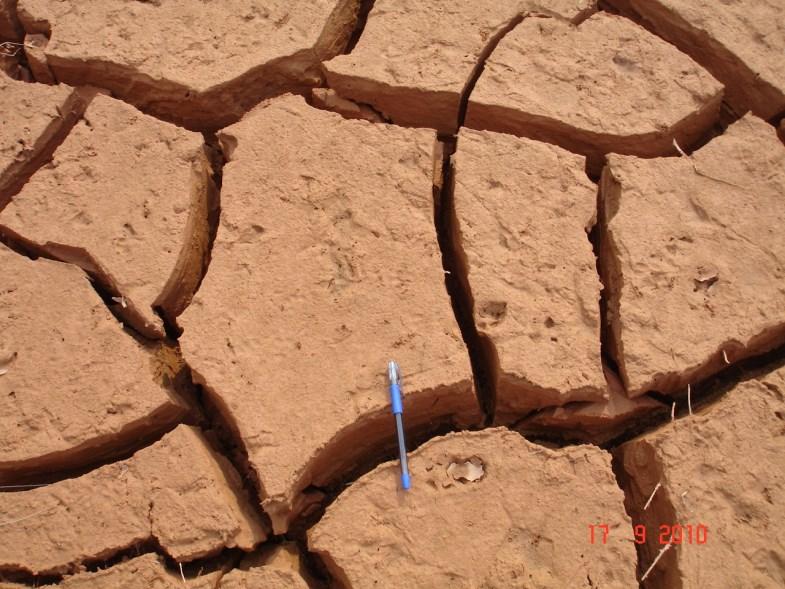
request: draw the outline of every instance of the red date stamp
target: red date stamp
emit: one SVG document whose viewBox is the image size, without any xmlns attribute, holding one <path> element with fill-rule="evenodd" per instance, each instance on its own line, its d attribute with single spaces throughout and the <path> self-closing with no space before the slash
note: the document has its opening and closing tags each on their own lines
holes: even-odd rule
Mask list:
<svg viewBox="0 0 785 589">
<path fill-rule="evenodd" d="M 708 537 L 708 527 L 703 524 L 694 525 L 690 524 L 683 525 L 679 524 L 662 524 L 654 532 L 657 542 L 661 545 L 671 544 L 678 545 L 686 544 L 695 545 L 703 545 L 707 543 Z M 588 524 L 589 542 L 593 544 L 607 544 L 610 533 L 610 528 L 608 524 Z M 645 525 L 637 525 L 633 527 L 634 535 L 633 541 L 637 544 L 646 544 L 649 533 Z"/>
</svg>

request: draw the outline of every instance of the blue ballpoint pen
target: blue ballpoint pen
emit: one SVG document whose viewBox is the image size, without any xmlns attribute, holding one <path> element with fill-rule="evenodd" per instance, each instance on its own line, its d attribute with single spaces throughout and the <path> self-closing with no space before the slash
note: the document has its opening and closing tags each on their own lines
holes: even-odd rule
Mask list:
<svg viewBox="0 0 785 589">
<path fill-rule="evenodd" d="M 400 373 L 399 368 L 395 361 L 390 361 L 388 365 L 389 388 L 391 400 L 392 412 L 395 418 L 399 449 L 401 469 L 401 485 L 404 490 L 410 489 L 411 483 L 408 466 L 403 426 L 402 417 L 403 409 L 400 386 Z"/>
</svg>

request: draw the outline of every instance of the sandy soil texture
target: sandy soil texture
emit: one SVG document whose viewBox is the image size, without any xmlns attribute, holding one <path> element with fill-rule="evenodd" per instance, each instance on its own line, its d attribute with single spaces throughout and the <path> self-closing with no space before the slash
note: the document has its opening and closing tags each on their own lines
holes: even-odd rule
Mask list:
<svg viewBox="0 0 785 589">
<path fill-rule="evenodd" d="M 32 587 L 197 589 L 440 587 L 483 589 L 717 588 L 772 589 L 785 586 L 783 421 L 785 412 L 785 4 L 782 0 L 430 0 L 0 0 L 0 589 Z M 387 368 L 392 359 L 400 366 L 403 415 L 397 428 Z M 408 456 L 412 489 L 405 488 L 403 454 Z"/>
<path fill-rule="evenodd" d="M 386 463 L 358 480 L 340 496 L 309 535 L 309 547 L 323 555 L 336 577 L 353 587 L 514 587 L 584 587 L 588 579 L 601 579 L 602 586 L 623 588 L 634 586 L 634 547 L 622 534 L 631 527 L 623 506 L 623 497 L 611 472 L 609 455 L 596 448 L 581 446 L 555 451 L 531 444 L 517 434 L 501 428 L 481 432 L 454 434 L 430 441 L 411 455 L 411 466 L 416 488 L 408 493 L 389 493 L 398 475 L 398 463 Z M 586 545 L 586 526 L 597 518 L 620 532 L 607 545 Z M 457 468 L 470 461 L 482 473 L 467 473 Z M 402 551 L 401 538 L 407 547 Z"/>
<path fill-rule="evenodd" d="M 785 464 L 782 459 L 785 448 L 785 372 L 781 369 L 765 377 L 740 384 L 709 410 L 678 420 L 655 432 L 625 444 L 617 452 L 622 463 L 629 510 L 636 524 L 646 526 L 648 537 L 642 551 L 640 564 L 645 570 L 664 546 L 659 534 L 676 535 L 675 544 L 663 557 L 669 559 L 651 575 L 644 587 L 683 587 L 687 589 L 711 586 L 777 587 L 785 583 L 785 569 L 780 558 L 785 551 L 785 532 L 782 528 L 782 506 L 785 499 Z M 647 510 L 643 509 L 657 483 L 661 485 Z M 708 529 L 704 543 L 697 528 L 700 524 Z M 684 530 L 661 529 L 679 523 Z"/>
<path fill-rule="evenodd" d="M 200 381 L 210 388 L 235 423 L 253 467 L 263 482 L 265 507 L 279 532 L 284 531 L 300 492 L 310 484 L 322 485 L 384 440 L 394 440 L 387 396 L 383 394 L 386 362 L 393 356 L 408 367 L 404 388 L 408 423 L 414 426 L 432 421 L 454 421 L 465 425 L 479 423 L 480 414 L 472 388 L 470 367 L 443 283 L 443 272 L 433 221 L 432 181 L 434 133 L 346 120 L 334 114 L 309 108 L 302 98 L 291 96 L 262 106 L 220 135 L 229 162 L 224 168 L 221 223 L 206 281 L 182 318 L 184 355 Z"/>
<path fill-rule="evenodd" d="M 186 307 L 200 280 L 208 245 L 208 213 L 215 191 L 201 136 L 144 115 L 125 103 L 100 95 L 93 100 L 80 121 L 56 151 L 50 164 L 36 173 L 0 214 L 0 238 L 22 241 L 34 253 L 78 264 L 116 298 L 116 312 L 141 333 L 150 337 L 163 337 L 164 325 L 156 310 L 171 321 Z"/>
<path fill-rule="evenodd" d="M 773 127 L 750 114 L 689 157 L 644 160 L 612 154 L 603 173 L 601 222 L 604 281 L 610 287 L 609 318 L 612 341 L 611 351 L 617 361 L 627 390 L 632 397 L 653 389 L 665 393 L 677 392 L 734 361 L 781 344 L 784 340 L 781 285 L 785 245 L 779 236 L 785 215 L 785 151 Z"/>
</svg>

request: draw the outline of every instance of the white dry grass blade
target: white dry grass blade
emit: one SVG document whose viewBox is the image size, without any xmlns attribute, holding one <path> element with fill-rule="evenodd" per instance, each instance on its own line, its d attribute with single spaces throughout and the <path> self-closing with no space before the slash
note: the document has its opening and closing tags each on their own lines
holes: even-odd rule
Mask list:
<svg viewBox="0 0 785 589">
<path fill-rule="evenodd" d="M 672 545 L 670 542 L 661 549 L 649 567 L 643 575 L 640 580 L 641 583 L 646 579 L 657 563 L 664 554 Z"/>
<path fill-rule="evenodd" d="M 655 486 L 646 503 L 642 511 L 646 511 L 650 505 L 656 493 L 661 486 L 661 482 L 658 482 L 656 486 Z"/>
<path fill-rule="evenodd" d="M 59 506 L 56 505 L 49 508 L 32 513 L 22 517 L 11 520 L 0 522 L 0 527 L 12 525 L 44 514 L 52 511 Z"/>
<path fill-rule="evenodd" d="M 187 586 L 187 582 L 185 577 L 184 574 L 183 567 L 182 563 L 178 563 L 179 567 L 180 575 L 184 586 Z"/>
<path fill-rule="evenodd" d="M 693 414 L 691 402 L 691 387 L 688 383 L 687 388 L 687 393 L 688 411 L 690 416 L 694 415 Z"/>
</svg>

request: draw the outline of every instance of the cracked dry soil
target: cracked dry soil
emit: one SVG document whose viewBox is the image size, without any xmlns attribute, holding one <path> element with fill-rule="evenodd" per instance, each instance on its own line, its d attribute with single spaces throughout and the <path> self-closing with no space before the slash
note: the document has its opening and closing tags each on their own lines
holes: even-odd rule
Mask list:
<svg viewBox="0 0 785 589">
<path fill-rule="evenodd" d="M 0 589 L 57 586 L 71 589 L 372 587 L 549 588 L 779 588 L 785 586 L 785 176 L 785 7 L 780 0 L 539 1 L 279 0 L 0 0 Z M 384 379 L 389 358 L 403 368 L 404 413 L 413 489 L 400 490 L 395 431 Z"/>
</svg>

